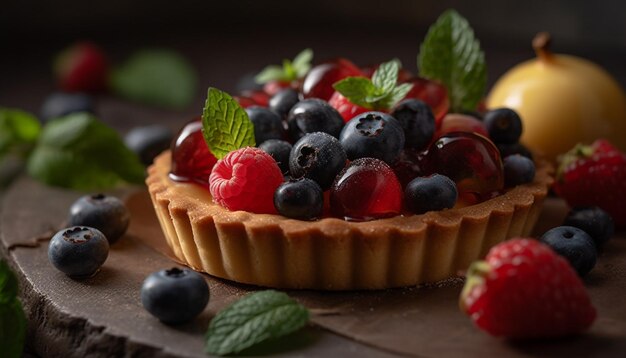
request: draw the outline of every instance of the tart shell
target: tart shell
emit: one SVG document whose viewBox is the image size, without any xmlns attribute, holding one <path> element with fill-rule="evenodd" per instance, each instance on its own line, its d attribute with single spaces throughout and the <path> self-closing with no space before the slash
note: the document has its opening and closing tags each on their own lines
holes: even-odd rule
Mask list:
<svg viewBox="0 0 626 358">
<path fill-rule="evenodd" d="M 169 177 L 171 154 L 168 150 L 156 158 L 154 163 L 148 170 L 147 184 L 154 207 L 168 244 L 177 258 L 195 270 L 225 279 L 248 284 L 279 288 L 336 290 L 379 289 L 407 286 L 438 281 L 459 275 L 475 260 L 484 257 L 491 247 L 509 238 L 529 235 L 537 220 L 552 180 L 552 167 L 546 162 L 538 163 L 534 182 L 516 187 L 501 195 L 476 205 L 417 215 L 396 217 L 365 222 L 351 222 L 334 218 L 326 218 L 312 222 L 290 219 L 279 215 L 257 214 L 241 211 L 230 211 L 214 203 L 208 190 L 196 184 L 171 181 Z"/>
</svg>

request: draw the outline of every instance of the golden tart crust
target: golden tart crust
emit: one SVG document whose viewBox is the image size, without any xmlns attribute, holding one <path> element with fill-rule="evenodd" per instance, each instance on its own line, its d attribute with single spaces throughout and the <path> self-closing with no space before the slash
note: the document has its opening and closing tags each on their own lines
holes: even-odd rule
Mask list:
<svg viewBox="0 0 626 358">
<path fill-rule="evenodd" d="M 350 222 L 332 217 L 312 222 L 290 219 L 279 215 L 257 214 L 241 211 L 229 211 L 213 202 L 209 191 L 199 185 L 172 181 L 169 177 L 171 154 L 167 151 L 160 155 L 148 170 L 147 184 L 154 207 L 167 241 L 177 258 L 192 268 L 222 278 L 248 284 L 280 288 L 338 290 L 377 289 L 406 286 L 438 281 L 458 275 L 475 260 L 483 257 L 492 246 L 508 238 L 529 235 L 538 218 L 544 198 L 552 181 L 550 164 L 538 163 L 535 182 L 517 187 L 500 196 L 476 205 L 417 215 L 396 217 L 365 222 Z"/>
</svg>

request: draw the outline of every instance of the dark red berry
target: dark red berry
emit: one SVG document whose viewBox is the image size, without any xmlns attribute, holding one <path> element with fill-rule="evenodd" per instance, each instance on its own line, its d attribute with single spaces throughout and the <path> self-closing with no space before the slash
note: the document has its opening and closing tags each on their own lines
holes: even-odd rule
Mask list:
<svg viewBox="0 0 626 358">
<path fill-rule="evenodd" d="M 302 90 L 304 98 L 319 98 L 328 101 L 334 92 L 333 84 L 346 77 L 359 76 L 363 76 L 361 70 L 349 60 L 343 58 L 339 58 L 316 66 L 311 69 L 305 78 L 303 83 Z"/>
<path fill-rule="evenodd" d="M 209 178 L 211 171 L 217 160 L 214 155 L 210 152 L 202 133 L 202 124 L 200 119 L 195 119 L 184 126 L 172 144 L 172 159 L 170 177 L 175 180 L 180 181 L 192 181 L 205 186 L 209 186 Z"/>
</svg>

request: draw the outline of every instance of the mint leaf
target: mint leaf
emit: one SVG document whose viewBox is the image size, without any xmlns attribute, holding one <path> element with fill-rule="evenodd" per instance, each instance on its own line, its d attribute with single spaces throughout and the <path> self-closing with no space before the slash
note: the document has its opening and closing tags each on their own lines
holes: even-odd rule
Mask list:
<svg viewBox="0 0 626 358">
<path fill-rule="evenodd" d="M 203 134 L 209 148 L 216 158 L 221 159 L 231 151 L 248 146 L 255 146 L 254 129 L 253 123 L 250 121 L 246 112 L 230 95 L 215 88 L 209 88 L 207 98 L 202 116 L 203 128 Z"/>
<path fill-rule="evenodd" d="M 376 91 L 376 87 L 370 79 L 363 77 L 348 77 L 332 85 L 334 89 L 350 100 L 354 104 L 367 108 L 372 108 L 372 103 L 366 99 L 372 98 Z"/>
<path fill-rule="evenodd" d="M 175 109 L 183 109 L 190 105 L 197 93 L 197 75 L 195 70 L 185 58 L 176 52 L 168 50 L 142 50 L 132 55 L 123 66 L 113 71 L 111 78 L 111 87 L 116 94 L 128 100 Z"/>
<path fill-rule="evenodd" d="M 264 68 L 260 73 L 255 76 L 255 81 L 260 84 L 263 84 L 271 81 L 290 82 L 302 78 L 307 74 L 311 67 L 311 63 L 313 56 L 313 51 L 307 48 L 299 53 L 292 61 L 284 58 L 282 67 L 277 65 L 270 65 Z"/>
<path fill-rule="evenodd" d="M 430 28 L 422 45 L 418 57 L 418 66 L 422 77 L 441 81 L 447 88 L 452 110 L 458 112 L 475 110 L 485 91 L 487 83 L 487 76 L 485 58 L 478 40 L 474 38 L 474 33 L 466 19 L 453 10 L 448 10 L 442 14 Z"/>
<path fill-rule="evenodd" d="M 0 159 L 10 153 L 20 156 L 25 156 L 33 147 L 41 131 L 40 124 L 36 117 L 29 113 L 16 109 L 4 108 L 0 107 Z"/>
<path fill-rule="evenodd" d="M 25 340 L 26 324 L 26 318 L 21 304 L 17 298 L 17 280 L 15 276 L 4 261 L 0 260 L 0 345 L 3 355 L 9 358 L 14 358 L 21 357 Z"/>
<path fill-rule="evenodd" d="M 372 76 L 372 82 L 376 88 L 380 89 L 381 93 L 387 94 L 391 92 L 396 85 L 398 77 L 398 73 L 400 68 L 400 64 L 399 60 L 395 59 L 388 62 L 382 63 L 374 73 Z"/>
<path fill-rule="evenodd" d="M 107 126 L 92 115 L 87 113 L 75 113 L 67 116 L 58 118 L 48 123 L 44 128 L 37 145 L 28 160 L 27 167 L 29 174 L 35 178 L 49 185 L 85 190 L 104 189 L 113 187 L 123 183 L 133 183 L 138 184 L 143 182 L 145 171 L 137 156 L 126 147 L 116 131 Z"/>
<path fill-rule="evenodd" d="M 250 294 L 218 313 L 211 322 L 206 337 L 206 352 L 212 354 L 223 355 L 236 353 L 263 341 L 280 337 L 296 331 L 301 328 L 308 322 L 309 316 L 308 310 L 303 306 L 299 304 L 284 293 L 271 290 L 266 290 Z"/>
</svg>

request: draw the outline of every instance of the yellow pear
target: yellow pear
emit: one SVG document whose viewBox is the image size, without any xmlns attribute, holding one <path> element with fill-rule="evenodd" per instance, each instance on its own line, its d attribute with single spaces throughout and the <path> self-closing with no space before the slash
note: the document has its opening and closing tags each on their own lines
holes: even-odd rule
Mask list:
<svg viewBox="0 0 626 358">
<path fill-rule="evenodd" d="M 590 143 L 599 138 L 606 138 L 622 150 L 626 152 L 626 96 L 622 88 L 607 72 L 597 65 L 589 61 L 578 57 L 551 53 L 548 49 L 550 38 L 548 33 L 539 33 L 532 42 L 538 57 L 517 65 L 502 76 L 496 83 L 487 98 L 487 108 L 509 107 L 516 110 L 522 118 L 524 129 L 521 142 L 539 155 L 554 161 L 558 155 L 566 152 L 578 143 Z"/>
</svg>

